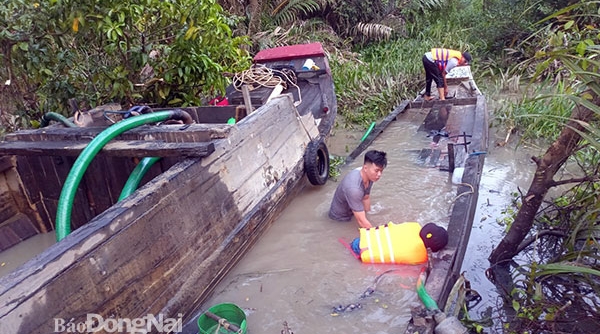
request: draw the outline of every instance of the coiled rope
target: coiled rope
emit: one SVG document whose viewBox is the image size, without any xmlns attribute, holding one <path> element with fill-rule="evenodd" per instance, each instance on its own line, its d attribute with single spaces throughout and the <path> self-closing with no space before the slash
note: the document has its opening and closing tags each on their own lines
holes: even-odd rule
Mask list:
<svg viewBox="0 0 600 334">
<path fill-rule="evenodd" d="M 287 89 L 289 84 L 297 89 L 299 101 L 294 104 L 299 105 L 302 100 L 300 89 L 297 84 L 297 78 L 295 72 L 291 69 L 284 68 L 280 70 L 270 68 L 262 64 L 253 64 L 249 69 L 238 73 L 235 73 L 232 80 L 232 85 L 237 91 L 241 91 L 241 86 L 246 85 L 250 86 L 254 89 L 261 87 L 275 88 L 278 85 L 282 85 L 284 89 Z"/>
</svg>

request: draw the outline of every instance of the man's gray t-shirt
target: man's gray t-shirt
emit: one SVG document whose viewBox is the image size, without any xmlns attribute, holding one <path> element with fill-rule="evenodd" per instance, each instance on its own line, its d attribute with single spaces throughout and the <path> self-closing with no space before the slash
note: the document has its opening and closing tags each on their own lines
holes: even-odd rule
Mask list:
<svg viewBox="0 0 600 334">
<path fill-rule="evenodd" d="M 329 211 L 329 217 L 334 220 L 343 221 L 350 221 L 353 216 L 353 211 L 359 212 L 365 210 L 364 205 L 362 201 L 365 195 L 371 194 L 370 193 L 373 182 L 369 182 L 367 188 L 365 189 L 360 172 L 360 168 L 350 171 L 342 180 L 335 191 Z"/>
</svg>

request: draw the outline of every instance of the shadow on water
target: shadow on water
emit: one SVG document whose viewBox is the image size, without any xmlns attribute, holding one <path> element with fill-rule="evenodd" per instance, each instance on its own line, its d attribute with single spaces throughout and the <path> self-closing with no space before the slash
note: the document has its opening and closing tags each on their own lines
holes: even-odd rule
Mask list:
<svg viewBox="0 0 600 334">
<path fill-rule="evenodd" d="M 337 182 L 331 180 L 323 187 L 308 186 L 291 204 L 239 263 L 216 288 L 212 297 L 202 307 L 203 311 L 216 304 L 230 302 L 237 304 L 247 313 L 249 334 L 281 332 L 284 321 L 295 333 L 403 333 L 410 318 L 411 307 L 422 305 L 414 290 L 421 266 L 367 265 L 355 259 L 339 240 L 350 241 L 358 235 L 356 222 L 342 223 L 328 220 L 327 213 Z M 367 214 L 374 224 L 379 225 L 392 221 L 397 223 L 414 221 L 423 224 L 433 221 L 442 225 L 447 224 L 450 208 L 456 196 L 456 185 L 452 184 L 451 175 L 423 163 L 418 156 L 424 149 L 439 144 L 442 148 L 447 138 L 440 135 L 434 143 L 429 132 L 419 128 L 420 123 L 396 121 L 382 133 L 370 148 L 388 152 L 388 166 L 372 191 L 372 211 Z M 525 185 L 530 174 L 524 166 L 532 167 L 528 161 L 530 154 L 503 148 L 505 153 L 492 152 L 497 158 L 484 166 L 484 178 L 474 232 L 463 268 L 474 289 L 489 293 L 478 306 L 477 311 L 490 301 L 495 303 L 494 286 L 486 286 L 485 270 L 488 266 L 487 258 L 493 245 L 498 242 L 502 227 L 495 221 L 518 181 Z M 348 155 L 347 150 L 333 138 L 329 153 L 336 155 Z M 362 308 L 336 314 L 333 307 L 360 303 Z M 375 293 L 366 298 L 359 297 L 382 274 Z M 362 166 L 362 153 L 357 160 L 340 170 L 342 176 L 352 169 Z M 189 323 L 183 332 L 192 333 L 198 329 Z M 337 133 L 338 139 L 344 140 L 348 134 Z M 387 274 L 388 269 L 399 269 Z M 353 139 L 360 136 L 349 134 Z"/>
</svg>

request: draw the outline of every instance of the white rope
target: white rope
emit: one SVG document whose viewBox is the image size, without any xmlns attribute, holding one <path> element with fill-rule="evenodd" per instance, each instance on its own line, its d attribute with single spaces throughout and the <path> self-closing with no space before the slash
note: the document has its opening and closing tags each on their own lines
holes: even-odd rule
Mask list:
<svg viewBox="0 0 600 334">
<path fill-rule="evenodd" d="M 281 84 L 286 90 L 289 83 L 297 89 L 299 101 L 294 103 L 296 106 L 300 104 L 302 100 L 300 89 L 296 83 L 296 78 L 295 73 L 291 70 L 288 71 L 271 69 L 262 64 L 253 64 L 249 69 L 235 74 L 234 75 L 232 84 L 237 91 L 241 91 L 241 87 L 244 85 L 248 85 L 254 88 L 263 87 L 273 88 Z"/>
</svg>

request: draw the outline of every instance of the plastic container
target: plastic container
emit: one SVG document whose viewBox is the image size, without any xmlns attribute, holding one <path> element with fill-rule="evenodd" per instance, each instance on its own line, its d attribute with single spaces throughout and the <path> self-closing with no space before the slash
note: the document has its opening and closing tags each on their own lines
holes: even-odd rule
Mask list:
<svg viewBox="0 0 600 334">
<path fill-rule="evenodd" d="M 460 184 L 462 181 L 463 176 L 465 168 L 463 167 L 457 167 L 459 168 L 455 168 L 452 175 L 452 183 L 455 184 Z"/>
<path fill-rule="evenodd" d="M 303 65 L 302 69 L 305 70 L 312 70 L 315 65 L 315 63 L 311 58 L 307 59 Z"/>
<path fill-rule="evenodd" d="M 231 303 L 216 304 L 207 310 L 220 317 L 225 319 L 230 323 L 239 327 L 241 333 L 245 334 L 247 325 L 246 322 L 246 316 L 243 310 L 236 305 Z M 199 318 L 197 322 L 200 334 L 229 334 L 236 333 L 224 328 L 218 328 L 220 323 L 203 313 Z"/>
</svg>

